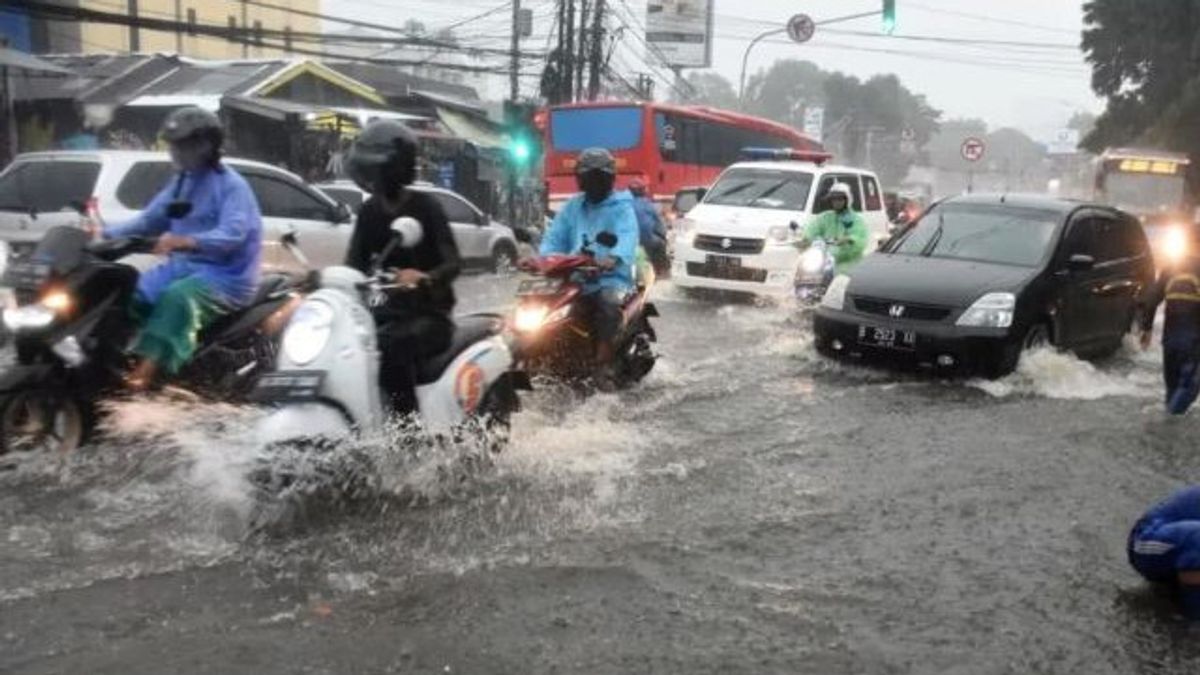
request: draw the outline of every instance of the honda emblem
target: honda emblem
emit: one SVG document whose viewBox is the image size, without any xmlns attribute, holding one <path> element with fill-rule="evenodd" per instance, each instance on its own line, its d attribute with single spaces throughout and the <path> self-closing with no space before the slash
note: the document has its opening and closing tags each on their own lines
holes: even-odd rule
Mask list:
<svg viewBox="0 0 1200 675">
<path fill-rule="evenodd" d="M 906 309 L 904 305 L 896 304 L 892 304 L 889 309 L 889 315 L 894 318 L 898 318 L 902 317 Z"/>
<path fill-rule="evenodd" d="M 721 242 L 722 249 L 729 250 L 732 246 L 732 242 L 730 238 L 724 238 Z"/>
</svg>

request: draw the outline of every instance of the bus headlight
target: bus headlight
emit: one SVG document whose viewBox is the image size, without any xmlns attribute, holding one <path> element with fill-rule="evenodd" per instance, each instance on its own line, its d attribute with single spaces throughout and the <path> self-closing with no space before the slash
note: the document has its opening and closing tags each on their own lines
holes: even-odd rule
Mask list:
<svg viewBox="0 0 1200 675">
<path fill-rule="evenodd" d="M 1182 261 L 1189 253 L 1189 242 L 1186 230 L 1180 225 L 1171 225 L 1165 231 L 1159 251 L 1168 264 L 1176 264 Z"/>
</svg>

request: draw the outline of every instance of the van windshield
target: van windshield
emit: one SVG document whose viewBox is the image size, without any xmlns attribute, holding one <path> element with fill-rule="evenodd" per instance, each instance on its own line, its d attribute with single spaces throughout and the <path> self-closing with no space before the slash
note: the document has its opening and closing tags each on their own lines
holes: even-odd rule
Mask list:
<svg viewBox="0 0 1200 675">
<path fill-rule="evenodd" d="M 100 171 L 100 164 L 96 162 L 80 161 L 26 161 L 15 163 L 0 176 L 0 211 L 10 211 L 47 213 L 60 211 L 71 207 L 73 202 L 84 205 L 93 194 Z"/>
<path fill-rule="evenodd" d="M 811 173 L 804 172 L 749 168 L 740 168 L 726 171 L 707 194 L 703 203 L 712 205 L 745 207 L 780 210 L 804 211 L 806 206 L 814 178 Z"/>
</svg>

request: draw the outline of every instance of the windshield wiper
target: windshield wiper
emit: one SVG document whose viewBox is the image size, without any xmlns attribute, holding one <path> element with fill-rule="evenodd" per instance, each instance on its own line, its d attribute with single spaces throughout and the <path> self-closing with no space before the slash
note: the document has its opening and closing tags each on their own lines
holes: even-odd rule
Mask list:
<svg viewBox="0 0 1200 675">
<path fill-rule="evenodd" d="M 768 197 L 776 192 L 792 181 L 789 177 L 782 180 L 771 186 L 749 201 L 749 205 L 752 205 Z"/>
<path fill-rule="evenodd" d="M 920 255 L 924 257 L 930 257 L 939 243 L 944 233 L 944 213 L 939 213 L 938 225 L 933 235 L 930 240 L 922 250 Z"/>
<path fill-rule="evenodd" d="M 732 187 L 715 195 L 714 198 L 721 198 L 738 193 L 750 187 L 755 184 L 753 181 L 748 181 Z"/>
</svg>

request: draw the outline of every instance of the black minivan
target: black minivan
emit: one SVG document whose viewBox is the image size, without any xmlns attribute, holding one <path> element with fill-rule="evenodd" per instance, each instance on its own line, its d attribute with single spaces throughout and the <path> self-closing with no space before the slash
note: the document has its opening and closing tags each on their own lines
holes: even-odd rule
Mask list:
<svg viewBox="0 0 1200 675">
<path fill-rule="evenodd" d="M 890 363 L 909 363 L 941 370 L 1000 376 L 1013 371 L 1023 350 L 1046 342 L 1088 358 L 1102 357 L 1118 350 L 1134 319 L 1142 291 L 1153 283 L 1155 267 L 1144 231 L 1135 217 L 1105 206 L 1053 198 L 1003 195 L 973 195 L 947 199 L 929 208 L 919 220 L 845 274 L 834 279 L 814 316 L 815 345 L 823 355 L 846 358 L 871 358 Z"/>
</svg>

